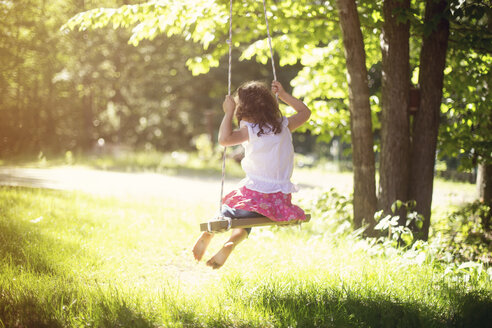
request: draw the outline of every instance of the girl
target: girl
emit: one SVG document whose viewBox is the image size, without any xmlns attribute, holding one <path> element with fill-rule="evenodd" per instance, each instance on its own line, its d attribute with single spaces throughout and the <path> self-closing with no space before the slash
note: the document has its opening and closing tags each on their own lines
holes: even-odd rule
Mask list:
<svg viewBox="0 0 492 328">
<path fill-rule="evenodd" d="M 219 129 L 219 143 L 223 146 L 243 145 L 245 149 L 245 156 L 241 163 L 247 177 L 241 181 L 240 188 L 233 191 L 224 197 L 222 215 L 232 218 L 265 216 L 276 221 L 281 221 L 299 219 L 304 221 L 305 217 L 303 210 L 291 203 L 291 193 L 297 191 L 297 187 L 290 181 L 293 169 L 293 159 L 294 155 L 291 132 L 303 124 L 309 119 L 311 112 L 305 104 L 285 91 L 282 85 L 277 81 L 273 81 L 270 90 L 266 84 L 257 81 L 245 82 L 238 88 L 235 97 L 227 96 L 222 104 L 225 114 Z M 230 238 L 219 251 L 206 263 L 216 270 L 223 265 L 234 248 L 247 237 L 251 229 L 233 229 Z M 204 231 L 197 241 L 193 249 L 195 260 L 200 261 L 214 234 Z M 297 113 L 287 118 L 282 117 L 275 94 L 282 100 L 294 109 Z M 239 129 L 233 131 L 232 124 L 234 111 L 239 122 Z"/>
</svg>

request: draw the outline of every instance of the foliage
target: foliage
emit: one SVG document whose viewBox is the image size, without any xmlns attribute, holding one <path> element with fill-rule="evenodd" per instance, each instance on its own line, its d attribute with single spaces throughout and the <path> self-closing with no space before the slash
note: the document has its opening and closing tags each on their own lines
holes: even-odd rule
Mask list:
<svg viewBox="0 0 492 328">
<path fill-rule="evenodd" d="M 350 141 L 349 116 L 347 110 L 347 85 L 345 75 L 345 63 L 336 10 L 333 1 L 324 1 L 317 3 L 301 3 L 289 0 L 268 5 L 268 12 L 271 22 L 274 48 L 278 55 L 280 66 L 300 64 L 302 68 L 292 82 L 295 95 L 303 98 L 313 110 L 310 130 L 328 141 L 335 135 L 342 136 L 345 142 Z M 134 27 L 129 42 L 136 45 L 144 39 L 153 39 L 159 34 L 174 35 L 178 34 L 201 44 L 206 53 L 190 59 L 188 65 L 194 74 L 207 73 L 211 67 L 219 66 L 219 58 L 227 54 L 227 37 L 228 1 L 195 0 L 184 2 L 173 2 L 151 1 L 137 5 L 128 5 L 115 9 L 96 9 L 76 15 L 66 24 L 67 28 L 78 29 L 99 28 L 106 25 Z M 490 34 L 484 27 L 487 22 L 486 5 L 479 1 L 468 0 L 464 1 L 451 1 L 450 8 L 452 52 L 448 60 L 447 80 L 450 85 L 447 89 L 453 92 L 447 103 L 462 103 L 467 107 L 474 101 L 469 97 L 463 97 L 466 90 L 477 83 L 485 83 L 483 94 L 487 96 L 486 76 L 471 76 L 474 73 L 450 75 L 451 70 L 461 61 L 460 56 L 477 58 L 472 49 L 488 49 Z M 233 44 L 242 52 L 241 59 L 255 59 L 263 64 L 267 63 L 269 55 L 261 4 L 256 2 L 246 4 L 235 2 L 233 9 Z M 368 67 L 377 71 L 381 58 L 379 47 L 379 37 L 382 20 L 381 1 L 369 1 L 358 4 L 364 39 Z M 424 8 L 422 3 L 414 2 L 410 11 L 397 13 L 401 20 L 410 20 L 414 34 L 427 35 L 435 26 L 422 24 Z M 374 125 L 376 129 L 379 125 L 377 115 L 379 110 L 378 77 L 373 80 L 370 74 L 373 95 Z M 411 38 L 411 68 L 418 66 L 419 38 Z M 452 137 L 443 132 L 442 139 L 448 149 L 460 136 Z M 473 128 L 471 133 L 479 134 L 485 141 L 488 130 L 486 126 L 478 132 Z M 472 59 L 467 66 L 482 67 L 480 63 Z M 481 115 L 489 115 L 486 107 L 475 111 Z M 469 143 L 461 151 L 470 151 L 477 148 Z M 462 87 L 457 89 L 456 76 L 467 79 L 458 85 Z M 470 136 L 470 130 L 463 130 L 461 135 Z M 491 101 L 487 98 L 479 101 L 485 105 Z M 471 121 L 477 121 L 470 118 L 464 118 L 466 124 Z"/>
<path fill-rule="evenodd" d="M 490 93 L 492 58 L 492 35 L 490 31 L 490 14 L 491 2 L 487 1 L 465 0 L 467 1 L 451 1 L 450 8 L 450 19 L 451 25 L 450 44 L 445 73 L 444 97 L 441 109 L 443 122 L 440 127 L 439 138 L 440 156 L 451 158 L 460 157 L 461 168 L 469 170 L 481 162 L 490 164 L 492 157 L 491 110 L 492 99 Z"/>
<path fill-rule="evenodd" d="M 334 188 L 330 188 L 329 190 L 320 193 L 304 201 L 301 205 L 304 208 L 310 208 L 312 217 L 317 219 L 311 222 L 307 227 L 303 227 L 303 229 L 307 229 L 311 235 L 329 236 L 339 238 L 345 237 L 352 232 L 352 212 L 352 198 L 342 195 Z"/>
<path fill-rule="evenodd" d="M 313 110 L 310 131 L 327 136 L 328 140 L 336 134 L 345 137 L 344 141 L 350 141 L 348 113 L 346 109 L 347 90 L 344 69 L 343 51 L 335 10 L 331 1 L 320 3 L 302 3 L 288 0 L 267 6 L 275 50 L 278 55 L 280 66 L 301 64 L 302 69 L 292 82 L 295 96 L 303 97 Z M 187 64 L 194 74 L 207 73 L 211 67 L 219 66 L 219 59 L 227 53 L 227 40 L 228 1 L 195 0 L 195 1 L 165 3 L 160 1 L 150 1 L 139 5 L 123 6 L 117 9 L 96 9 L 78 14 L 67 22 L 66 27 L 72 29 L 98 28 L 107 25 L 134 27 L 129 42 L 136 45 L 144 39 L 153 39 L 159 34 L 175 35 L 179 34 L 202 45 L 206 53 L 189 59 Z M 258 1 L 245 4 L 234 2 L 233 15 L 233 45 L 242 52 L 240 60 L 254 58 L 263 64 L 267 63 L 269 53 L 266 38 L 266 26 L 264 21 L 262 4 Z"/>
<path fill-rule="evenodd" d="M 364 228 L 354 231 L 351 227 L 352 217 L 351 206 L 352 202 L 351 198 L 342 195 L 332 188 L 327 192 L 323 192 L 309 200 L 304 200 L 303 207 L 312 209 L 312 216 L 317 219 L 302 229 L 314 236 L 319 236 L 334 243 L 338 240 L 349 239 L 367 251 L 370 255 L 388 257 L 401 256 L 402 264 L 409 265 L 427 262 L 444 266 L 447 275 L 454 274 L 466 280 L 473 276 L 479 277 L 488 276 L 492 277 L 492 270 L 490 266 L 492 255 L 492 245 L 490 230 L 485 230 L 480 218 L 486 213 L 491 209 L 486 205 L 478 202 L 469 204 L 454 212 L 446 214 L 444 218 L 436 219 L 433 235 L 428 243 L 415 239 L 410 228 L 413 224 L 420 228 L 423 222 L 421 215 L 414 211 L 415 203 L 411 201 L 407 202 L 397 201 L 391 206 L 392 213 L 383 217 L 383 212 L 379 211 L 374 215 L 377 222 L 375 229 L 381 231 L 381 236 L 377 238 L 361 238 Z M 396 215 L 402 208 L 406 213 L 406 221 L 404 226 L 399 224 L 400 217 Z"/>
<path fill-rule="evenodd" d="M 0 125 L 3 158 L 27 151 L 31 153 L 88 149 L 101 137 L 105 141 L 166 150 L 189 148 L 192 137 L 206 130 L 201 109 L 220 108 L 220 99 L 225 88 L 226 64 L 223 58 L 227 53 L 229 3 L 225 0 L 161 1 L 153 0 L 148 2 L 112 0 L 80 3 L 76 2 L 21 0 L 0 2 L 0 10 L 6 19 L 1 27 L 0 55 L 5 68 L 0 74 L 0 107 L 2 118 Z M 309 130 L 326 142 L 339 135 L 343 142 L 350 142 L 347 83 L 343 49 L 334 1 L 306 2 L 285 0 L 273 2 L 267 1 L 267 8 L 280 77 L 283 82 L 290 81 L 295 95 L 301 97 L 314 110 Z M 488 88 L 490 61 L 487 2 L 455 0 L 450 4 L 451 37 L 443 108 L 443 123 L 440 133 L 439 155 L 465 158 L 464 167 L 469 168 L 476 162 L 490 159 L 489 112 L 490 95 Z M 271 77 L 267 63 L 269 56 L 261 1 L 245 3 L 235 1 L 233 11 L 233 86 L 246 79 Z M 374 129 L 379 130 L 381 62 L 379 38 L 382 21 L 381 1 L 366 1 L 358 4 L 368 66 Z M 418 36 L 428 33 L 432 27 L 422 25 L 424 5 L 414 0 L 411 11 L 398 13 L 402 19 L 411 20 L 413 35 Z M 411 67 L 417 77 L 420 37 L 411 37 Z M 194 75 L 208 72 L 207 76 L 193 77 L 184 67 L 185 63 Z M 260 65 L 245 62 L 254 58 Z"/>
<path fill-rule="evenodd" d="M 482 54 L 471 51 L 466 52 L 458 50 L 450 50 L 453 55 L 450 65 L 446 69 L 444 101 L 441 107 L 443 112 L 439 138 L 441 152 L 439 156 L 451 158 L 459 157 L 463 169 L 470 169 L 474 167 L 480 162 L 489 163 L 492 157 L 492 137 L 490 104 L 492 103 L 492 99 L 489 91 L 491 79 L 492 56 L 488 54 Z M 457 80 L 462 83 L 456 84 Z"/>
<path fill-rule="evenodd" d="M 373 228 L 382 232 L 387 232 L 387 237 L 379 238 L 384 242 L 394 247 L 399 246 L 403 242 L 405 246 L 411 246 L 414 240 L 414 238 L 411 227 L 415 226 L 419 229 L 421 229 L 423 222 L 423 217 L 414 210 L 416 203 L 413 201 L 404 202 L 397 200 L 391 206 L 391 213 L 383 217 L 383 210 L 376 212 L 374 217 L 377 223 L 377 225 Z M 400 209 L 404 209 L 406 218 L 405 225 L 400 225 L 400 216 L 395 213 L 401 213 Z"/>
<path fill-rule="evenodd" d="M 436 225 L 435 235 L 440 239 L 447 257 L 450 257 L 453 261 L 462 262 L 467 262 L 478 261 L 488 265 L 492 264 L 492 242 L 491 227 L 484 226 L 483 218 L 485 213 L 490 213 L 490 205 L 485 204 L 477 201 L 469 204 L 453 212 L 449 213 L 448 220 L 442 222 Z"/>
<path fill-rule="evenodd" d="M 96 5 L 113 7 L 137 1 L 112 0 L 93 2 L 78 2 L 21 0 L 0 2 L 0 11 L 5 18 L 0 29 L 0 57 L 5 65 L 0 73 L 0 157 L 7 158 L 22 154 L 55 153 L 93 151 L 99 140 L 109 144 L 125 145 L 140 149 L 157 149 L 161 150 L 192 149 L 191 140 L 193 136 L 209 129 L 203 115 L 204 111 L 216 108 L 220 113 L 220 100 L 216 96 L 224 94 L 226 69 L 213 71 L 208 77 L 193 77 L 185 65 L 187 59 L 201 49 L 182 37 L 160 35 L 150 41 L 143 41 L 138 48 L 126 43 L 131 34 L 125 30 L 108 29 L 93 31 L 60 31 L 60 27 L 79 10 L 87 10 Z M 209 125 L 218 125 L 218 115 L 212 115 Z M 215 74 L 220 74 L 221 79 L 215 79 Z"/>
</svg>

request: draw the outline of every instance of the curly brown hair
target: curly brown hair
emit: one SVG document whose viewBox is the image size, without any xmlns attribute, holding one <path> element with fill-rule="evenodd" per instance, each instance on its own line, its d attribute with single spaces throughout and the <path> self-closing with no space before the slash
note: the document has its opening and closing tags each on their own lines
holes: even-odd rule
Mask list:
<svg viewBox="0 0 492 328">
<path fill-rule="evenodd" d="M 272 132 L 276 134 L 280 133 L 282 129 L 282 115 L 280 111 L 278 103 L 275 96 L 270 89 L 265 83 L 258 81 L 250 81 L 242 84 L 237 90 L 235 96 L 237 107 L 236 116 L 239 122 L 244 118 L 249 120 L 259 127 L 258 136 Z"/>
</svg>

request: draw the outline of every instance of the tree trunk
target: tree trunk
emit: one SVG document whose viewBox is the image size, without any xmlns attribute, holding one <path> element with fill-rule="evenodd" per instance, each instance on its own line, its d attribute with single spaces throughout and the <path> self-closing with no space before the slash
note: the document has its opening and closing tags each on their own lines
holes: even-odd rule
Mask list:
<svg viewBox="0 0 492 328">
<path fill-rule="evenodd" d="M 56 121 L 53 113 L 54 109 L 55 101 L 54 102 L 55 94 L 55 86 L 50 80 L 45 82 L 49 89 L 48 94 L 48 98 L 45 104 L 45 114 L 44 123 L 45 129 L 43 132 L 43 148 L 51 152 L 56 153 L 61 150 L 59 143 L 57 139 L 56 125 Z"/>
<path fill-rule="evenodd" d="M 488 163 L 483 163 L 478 165 L 477 183 L 477 187 L 480 201 L 492 207 L 492 164 Z M 492 214 L 490 210 L 487 212 L 481 213 L 482 219 L 482 224 L 485 231 L 490 232 L 492 229 L 492 220 L 491 222 Z"/>
<path fill-rule="evenodd" d="M 88 79 L 85 79 L 86 82 L 83 83 L 84 87 L 90 90 L 83 97 L 83 106 L 84 131 L 82 143 L 81 143 L 83 152 L 90 150 L 93 145 L 94 137 L 94 129 L 93 125 L 94 115 L 93 105 L 94 101 L 93 96 L 93 87 L 90 83 Z"/>
<path fill-rule="evenodd" d="M 424 223 L 421 231 L 417 232 L 414 225 L 413 229 L 417 238 L 427 240 L 429 231 L 432 199 L 434 170 L 438 132 L 440 120 L 440 107 L 442 99 L 442 93 L 444 73 L 449 32 L 449 23 L 444 14 L 447 9 L 448 0 L 426 0 L 426 7 L 424 24 L 435 24 L 429 35 L 424 35 L 420 58 L 419 81 L 421 92 L 420 107 L 414 116 L 411 151 L 411 164 L 409 194 L 409 198 L 416 201 L 416 211 L 424 217 Z"/>
<path fill-rule="evenodd" d="M 354 181 L 354 228 L 360 228 L 365 222 L 371 224 L 368 233 L 371 234 L 374 223 L 374 215 L 377 205 L 375 182 L 375 156 L 374 158 L 371 112 L 369 98 L 368 75 L 366 66 L 366 59 L 362 34 L 355 0 L 337 0 L 341 29 L 342 29 L 348 75 L 351 124 L 351 133 L 353 153 Z"/>
<path fill-rule="evenodd" d="M 379 190 L 380 206 L 386 213 L 390 212 L 391 205 L 397 200 L 407 201 L 409 170 L 409 122 L 407 108 L 408 108 L 410 79 L 409 72 L 409 21 L 402 22 L 398 17 L 402 12 L 409 9 L 410 0 L 385 0 L 383 5 L 384 21 L 381 43 L 382 53 L 382 104 L 380 181 Z M 405 214 L 402 210 L 400 214 L 400 225 L 405 222 Z"/>
<path fill-rule="evenodd" d="M 488 203 L 492 203 L 492 164 L 483 163 L 478 165 L 477 184 L 477 189 L 480 201 Z"/>
</svg>

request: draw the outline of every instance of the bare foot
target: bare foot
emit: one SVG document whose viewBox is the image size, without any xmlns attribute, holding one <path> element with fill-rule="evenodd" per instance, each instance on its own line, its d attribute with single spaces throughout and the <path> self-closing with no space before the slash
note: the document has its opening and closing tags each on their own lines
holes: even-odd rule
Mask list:
<svg viewBox="0 0 492 328">
<path fill-rule="evenodd" d="M 195 244 L 192 251 L 195 259 L 199 262 L 202 258 L 211 240 L 214 235 L 211 233 L 207 232 L 203 232 L 198 239 Z"/>
<path fill-rule="evenodd" d="M 231 253 L 234 248 L 234 243 L 232 242 L 227 242 L 210 260 L 206 262 L 206 265 L 211 267 L 214 269 L 219 269 L 225 262 Z"/>
</svg>

